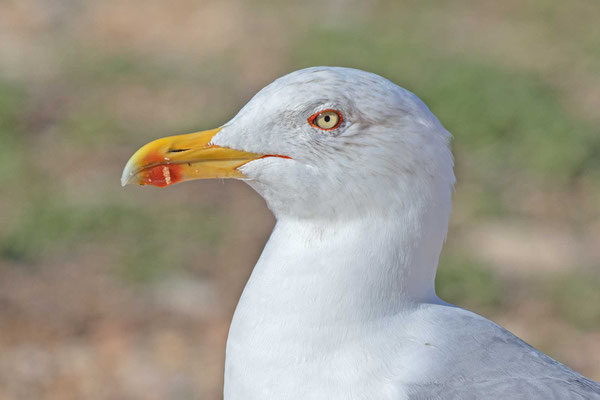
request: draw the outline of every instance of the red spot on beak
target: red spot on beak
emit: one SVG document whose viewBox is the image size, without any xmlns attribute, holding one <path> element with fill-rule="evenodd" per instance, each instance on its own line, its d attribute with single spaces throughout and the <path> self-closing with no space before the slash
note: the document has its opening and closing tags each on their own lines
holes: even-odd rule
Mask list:
<svg viewBox="0 0 600 400">
<path fill-rule="evenodd" d="M 175 164 L 161 164 L 150 168 L 140 173 L 140 184 L 145 185 L 153 185 L 159 187 L 165 187 L 182 181 L 183 175 L 182 166 Z"/>
</svg>

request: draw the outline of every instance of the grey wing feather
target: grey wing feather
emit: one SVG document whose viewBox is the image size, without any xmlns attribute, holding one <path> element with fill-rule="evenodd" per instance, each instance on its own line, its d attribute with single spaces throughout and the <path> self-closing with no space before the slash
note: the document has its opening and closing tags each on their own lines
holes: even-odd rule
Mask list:
<svg viewBox="0 0 600 400">
<path fill-rule="evenodd" d="M 419 385 L 411 387 L 410 399 L 419 400 L 450 399 L 472 400 L 479 399 L 505 399 L 524 400 L 541 399 L 548 400 L 553 399 L 560 400 L 564 399 L 593 400 L 600 399 L 600 389 L 597 384 L 584 378 L 575 378 L 567 381 L 542 378 L 504 378 L 472 382 L 467 381 L 450 384 L 441 384 Z"/>
<path fill-rule="evenodd" d="M 430 320 L 435 322 L 438 329 L 443 329 L 446 342 L 439 343 L 440 350 L 432 365 L 436 365 L 427 382 L 414 382 L 408 385 L 411 399 L 576 399 L 600 400 L 600 384 L 588 379 L 532 347 L 505 329 L 474 313 L 459 308 L 437 305 L 427 313 Z"/>
</svg>

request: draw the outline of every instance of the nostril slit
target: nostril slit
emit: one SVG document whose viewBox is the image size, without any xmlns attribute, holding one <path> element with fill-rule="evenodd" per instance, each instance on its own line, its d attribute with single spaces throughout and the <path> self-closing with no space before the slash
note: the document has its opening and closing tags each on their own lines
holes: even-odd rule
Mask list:
<svg viewBox="0 0 600 400">
<path fill-rule="evenodd" d="M 171 153 L 175 153 L 182 152 L 190 150 L 189 148 L 187 149 L 171 149 L 167 152 Z"/>
</svg>

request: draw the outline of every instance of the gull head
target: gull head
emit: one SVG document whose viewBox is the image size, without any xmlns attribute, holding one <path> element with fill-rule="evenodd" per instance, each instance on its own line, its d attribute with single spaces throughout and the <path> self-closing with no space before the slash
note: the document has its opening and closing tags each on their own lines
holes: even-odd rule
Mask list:
<svg viewBox="0 0 600 400">
<path fill-rule="evenodd" d="M 424 103 L 415 95 L 378 75 L 354 69 L 335 67 L 314 67 L 294 72 L 276 80 L 257 93 L 234 118 L 219 128 L 195 133 L 158 139 L 140 148 L 127 163 L 121 179 L 123 185 L 130 183 L 149 184 L 161 187 L 188 180 L 207 178 L 236 178 L 244 180 L 262 195 L 275 215 L 302 218 L 343 218 L 388 214 L 418 202 L 449 210 L 452 187 L 454 183 L 453 160 L 449 147 L 450 135 Z"/>
</svg>

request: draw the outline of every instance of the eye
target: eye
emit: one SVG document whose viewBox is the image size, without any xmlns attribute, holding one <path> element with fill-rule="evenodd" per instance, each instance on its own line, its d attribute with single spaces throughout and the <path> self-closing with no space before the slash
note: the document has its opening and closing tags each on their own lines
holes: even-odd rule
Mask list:
<svg viewBox="0 0 600 400">
<path fill-rule="evenodd" d="M 332 130 L 338 127 L 343 122 L 343 118 L 340 112 L 332 109 L 328 109 L 314 114 L 310 117 L 308 119 L 309 124 L 320 129 L 325 130 Z"/>
</svg>

